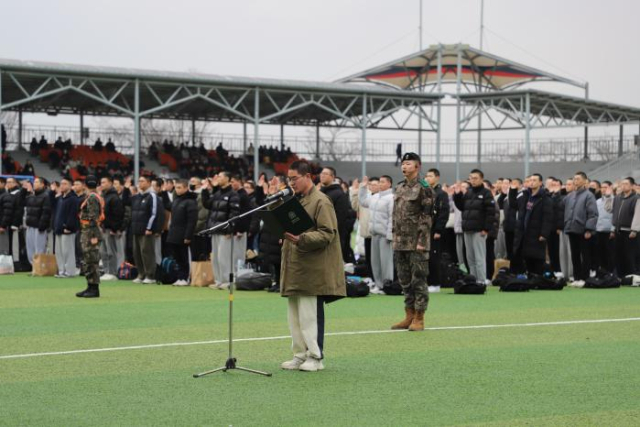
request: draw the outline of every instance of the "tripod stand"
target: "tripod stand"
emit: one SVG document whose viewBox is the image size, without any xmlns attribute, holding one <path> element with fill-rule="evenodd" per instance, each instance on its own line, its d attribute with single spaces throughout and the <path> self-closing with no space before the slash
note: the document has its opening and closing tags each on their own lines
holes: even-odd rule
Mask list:
<svg viewBox="0 0 640 427">
<path fill-rule="evenodd" d="M 194 379 L 218 372 L 226 372 L 229 370 L 238 370 L 261 375 L 271 377 L 271 373 L 255 370 L 237 366 L 237 360 L 233 354 L 233 314 L 234 292 L 234 265 L 233 267 L 234 241 L 235 238 L 232 233 L 231 239 L 231 248 L 230 252 L 231 270 L 229 276 L 229 298 L 228 321 L 228 358 L 224 366 L 218 368 L 193 375 Z M 283 198 L 278 198 L 247 212 L 232 218 L 227 221 L 209 229 L 201 231 L 198 235 L 205 236 L 209 236 L 219 230 L 227 230 L 232 232 L 233 225 L 236 221 L 257 211 L 281 201 Z"/>
</svg>

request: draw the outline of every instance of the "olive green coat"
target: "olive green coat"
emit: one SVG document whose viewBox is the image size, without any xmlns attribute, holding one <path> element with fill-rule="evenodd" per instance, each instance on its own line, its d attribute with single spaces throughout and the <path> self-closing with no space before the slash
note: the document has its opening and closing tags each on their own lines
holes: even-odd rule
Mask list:
<svg viewBox="0 0 640 427">
<path fill-rule="evenodd" d="M 296 244 L 288 240 L 283 240 L 281 271 L 281 295 L 286 297 L 293 296 L 319 296 L 342 297 L 346 296 L 346 290 L 344 268 L 335 210 L 331 201 L 325 194 L 313 187 L 309 194 L 298 200 L 315 223 L 314 227 L 300 235 L 300 239 Z"/>
</svg>

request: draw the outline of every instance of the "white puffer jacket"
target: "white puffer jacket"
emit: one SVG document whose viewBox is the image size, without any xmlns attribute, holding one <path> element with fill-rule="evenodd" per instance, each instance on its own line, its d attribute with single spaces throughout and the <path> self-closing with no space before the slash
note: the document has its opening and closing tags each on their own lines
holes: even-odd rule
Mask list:
<svg viewBox="0 0 640 427">
<path fill-rule="evenodd" d="M 369 222 L 369 230 L 372 236 L 382 236 L 389 240 L 393 240 L 392 229 L 392 223 L 394 198 L 392 189 L 379 192 L 374 195 L 370 195 L 366 187 L 362 187 L 359 191 L 359 201 L 361 206 L 369 209 L 370 213 Z"/>
</svg>

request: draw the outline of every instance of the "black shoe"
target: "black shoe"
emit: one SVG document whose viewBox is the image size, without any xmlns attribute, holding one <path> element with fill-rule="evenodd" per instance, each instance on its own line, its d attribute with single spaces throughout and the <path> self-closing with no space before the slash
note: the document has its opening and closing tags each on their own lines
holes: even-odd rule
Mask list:
<svg viewBox="0 0 640 427">
<path fill-rule="evenodd" d="M 76 294 L 77 296 L 85 298 L 96 298 L 100 297 L 99 289 L 99 285 L 88 285 L 88 286 L 87 290 L 83 291 L 82 293 Z"/>
<path fill-rule="evenodd" d="M 87 289 L 84 290 L 75 294 L 76 296 L 81 298 L 86 296 L 85 295 L 90 289 L 88 286 Z"/>
<path fill-rule="evenodd" d="M 276 284 L 272 286 L 268 289 L 268 292 L 273 293 L 278 293 L 280 292 L 280 288 L 279 284 Z"/>
</svg>

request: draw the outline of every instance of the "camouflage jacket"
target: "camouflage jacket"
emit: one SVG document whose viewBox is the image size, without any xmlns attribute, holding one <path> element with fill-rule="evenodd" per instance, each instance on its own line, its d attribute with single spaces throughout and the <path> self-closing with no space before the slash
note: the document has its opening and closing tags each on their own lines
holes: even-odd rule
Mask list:
<svg viewBox="0 0 640 427">
<path fill-rule="evenodd" d="M 403 181 L 398 184 L 395 190 L 394 206 L 393 211 L 393 249 L 397 251 L 414 251 L 418 245 L 425 247 L 428 252 L 430 245 L 430 232 L 432 224 L 432 213 L 435 196 L 433 191 L 426 182 L 418 177 L 410 181 Z"/>
<path fill-rule="evenodd" d="M 101 233 L 99 225 L 100 219 L 102 212 L 102 208 L 100 200 L 97 195 L 89 194 L 86 198 L 86 202 L 81 205 L 79 216 L 82 233 L 89 233 L 89 238 L 95 237 L 99 239 L 101 238 Z"/>
</svg>

